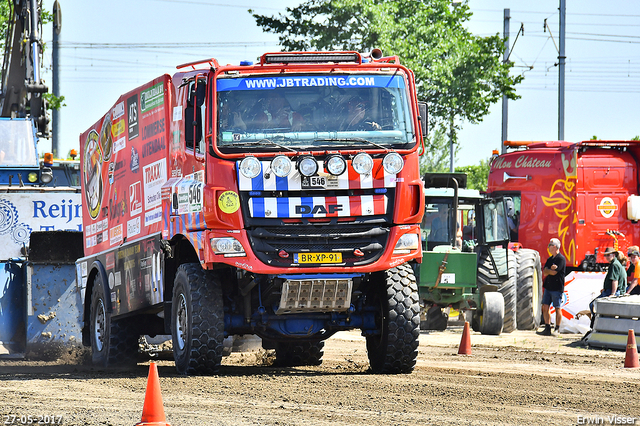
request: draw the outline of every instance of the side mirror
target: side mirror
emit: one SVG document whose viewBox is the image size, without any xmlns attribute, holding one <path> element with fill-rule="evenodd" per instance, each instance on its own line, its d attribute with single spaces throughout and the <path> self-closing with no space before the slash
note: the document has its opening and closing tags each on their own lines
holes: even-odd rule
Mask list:
<svg viewBox="0 0 640 426">
<path fill-rule="evenodd" d="M 425 102 L 418 102 L 419 121 L 420 121 L 422 133 L 423 137 L 426 137 L 428 133 L 428 116 L 427 103 Z"/>
<path fill-rule="evenodd" d="M 178 197 L 177 193 L 174 192 L 172 195 L 172 208 L 173 210 L 177 210 L 179 206 L 178 203 Z"/>
</svg>

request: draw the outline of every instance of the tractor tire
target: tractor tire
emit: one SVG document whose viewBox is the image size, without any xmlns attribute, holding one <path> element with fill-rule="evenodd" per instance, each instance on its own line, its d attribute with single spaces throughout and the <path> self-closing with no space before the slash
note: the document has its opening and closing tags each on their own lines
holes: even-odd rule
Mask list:
<svg viewBox="0 0 640 426">
<path fill-rule="evenodd" d="M 275 346 L 276 358 L 273 366 L 282 367 L 309 366 L 317 366 L 322 364 L 323 351 L 325 342 L 323 341 L 316 342 L 316 341 L 295 341 L 291 342 L 276 342 Z"/>
<path fill-rule="evenodd" d="M 517 325 L 519 330 L 536 330 L 540 324 L 541 312 L 542 284 L 542 274 L 540 257 L 537 251 L 530 249 L 521 249 L 515 253 L 518 261 L 517 282 Z"/>
<path fill-rule="evenodd" d="M 422 330 L 431 330 L 442 331 L 446 330 L 448 321 L 448 316 L 438 305 L 434 305 L 428 309 L 426 313 L 426 317 L 425 321 L 421 321 L 420 328 Z"/>
<path fill-rule="evenodd" d="M 517 326 L 517 261 L 513 250 L 493 250 L 494 261 L 499 269 L 504 266 L 504 262 L 508 262 L 508 271 L 507 276 L 502 278 L 498 277 L 494 270 L 488 254 L 484 250 L 478 266 L 478 274 L 477 278 L 478 284 L 478 288 L 488 284 L 497 285 L 499 293 L 502 293 L 504 300 L 504 324 L 501 332 L 509 333 L 516 330 Z"/>
<path fill-rule="evenodd" d="M 418 348 L 420 329 L 420 310 L 418 289 L 415 276 L 411 266 L 406 263 L 373 276 L 371 297 L 373 305 L 377 307 L 376 322 L 379 333 L 366 337 L 367 352 L 370 363 L 371 371 L 375 373 L 409 373 L 413 371 L 418 353 Z"/>
<path fill-rule="evenodd" d="M 135 321 L 131 319 L 113 320 L 109 311 L 102 278 L 99 273 L 94 280 L 91 297 L 90 318 L 90 339 L 92 351 L 92 363 L 103 368 L 118 366 L 128 366 L 136 363 L 138 356 L 138 343 L 139 335 Z"/>
<path fill-rule="evenodd" d="M 504 300 L 503 295 L 499 292 L 484 292 L 481 297 L 479 321 L 479 330 L 482 334 L 489 335 L 500 335 L 503 330 L 504 318 Z"/>
<path fill-rule="evenodd" d="M 221 282 L 215 273 L 203 270 L 199 263 L 182 264 L 177 270 L 174 282 L 171 319 L 173 351 L 176 368 L 179 374 L 188 375 L 209 375 L 218 373 L 222 361 L 224 334 L 224 319 Z"/>
</svg>

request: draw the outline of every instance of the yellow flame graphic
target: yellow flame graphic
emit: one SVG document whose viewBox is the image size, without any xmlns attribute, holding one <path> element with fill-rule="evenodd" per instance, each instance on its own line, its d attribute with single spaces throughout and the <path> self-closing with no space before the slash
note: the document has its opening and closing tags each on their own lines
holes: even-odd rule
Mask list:
<svg viewBox="0 0 640 426">
<path fill-rule="evenodd" d="M 542 196 L 542 200 L 545 206 L 553 208 L 554 213 L 560 220 L 558 228 L 558 232 L 562 247 L 561 248 L 562 253 L 566 257 L 568 264 L 574 264 L 575 260 L 575 242 L 574 237 L 569 234 L 569 225 L 577 222 L 577 216 L 573 207 L 576 201 L 574 193 L 575 183 L 576 177 L 568 176 L 564 179 L 559 179 L 554 182 L 552 186 L 548 197 Z"/>
</svg>

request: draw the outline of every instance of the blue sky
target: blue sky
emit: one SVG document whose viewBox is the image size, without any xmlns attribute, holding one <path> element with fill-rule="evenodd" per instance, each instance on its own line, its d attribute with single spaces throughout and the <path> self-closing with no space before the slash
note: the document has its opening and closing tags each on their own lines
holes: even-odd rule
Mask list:
<svg viewBox="0 0 640 426">
<path fill-rule="evenodd" d="M 268 51 L 278 51 L 277 35 L 263 33 L 246 9 L 251 8 L 262 14 L 274 14 L 299 4 L 301 0 L 149 0 L 97 2 L 74 0 L 59 0 L 62 11 L 60 86 L 67 105 L 60 112 L 61 152 L 79 147 L 78 137 L 114 104 L 118 96 L 164 73 L 174 74 L 176 65 L 200 59 L 215 57 L 222 63 L 237 63 L 246 59 L 251 60 Z M 628 139 L 640 134 L 640 125 L 637 121 L 640 83 L 640 2 L 621 1 L 567 0 L 565 123 L 565 141 L 580 141 L 596 135 L 602 139 Z M 492 0 L 469 0 L 473 15 L 468 27 L 476 35 L 503 34 L 503 8 L 510 8 L 513 72 L 525 75 L 525 81 L 516 88 L 521 100 L 509 102 L 508 138 L 512 140 L 556 140 L 558 136 L 558 84 L 557 57 L 559 0 L 516 1 Z M 492 149 L 500 149 L 502 122 L 502 106 L 500 102 L 491 108 L 490 113 L 480 124 L 463 123 L 459 139 L 461 148 L 455 165 L 473 165 L 490 156 Z M 43 65 L 51 67 L 52 26 L 48 25 L 43 29 L 43 38 L 48 45 Z M 39 150 L 50 151 L 51 142 L 44 139 Z M 50 89 L 53 81 L 49 70 L 43 75 Z M 522 23 L 525 31 L 512 46 Z M 45 8 L 52 10 L 53 0 L 44 0 Z M 546 18 L 552 37 L 542 29 Z"/>
</svg>

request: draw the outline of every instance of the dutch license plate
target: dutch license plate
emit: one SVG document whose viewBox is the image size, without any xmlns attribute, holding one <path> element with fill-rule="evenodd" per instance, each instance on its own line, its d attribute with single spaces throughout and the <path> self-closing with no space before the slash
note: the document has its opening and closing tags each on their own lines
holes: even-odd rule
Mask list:
<svg viewBox="0 0 640 426">
<path fill-rule="evenodd" d="M 294 256 L 294 263 L 342 263 L 342 253 L 295 253 Z"/>
</svg>

